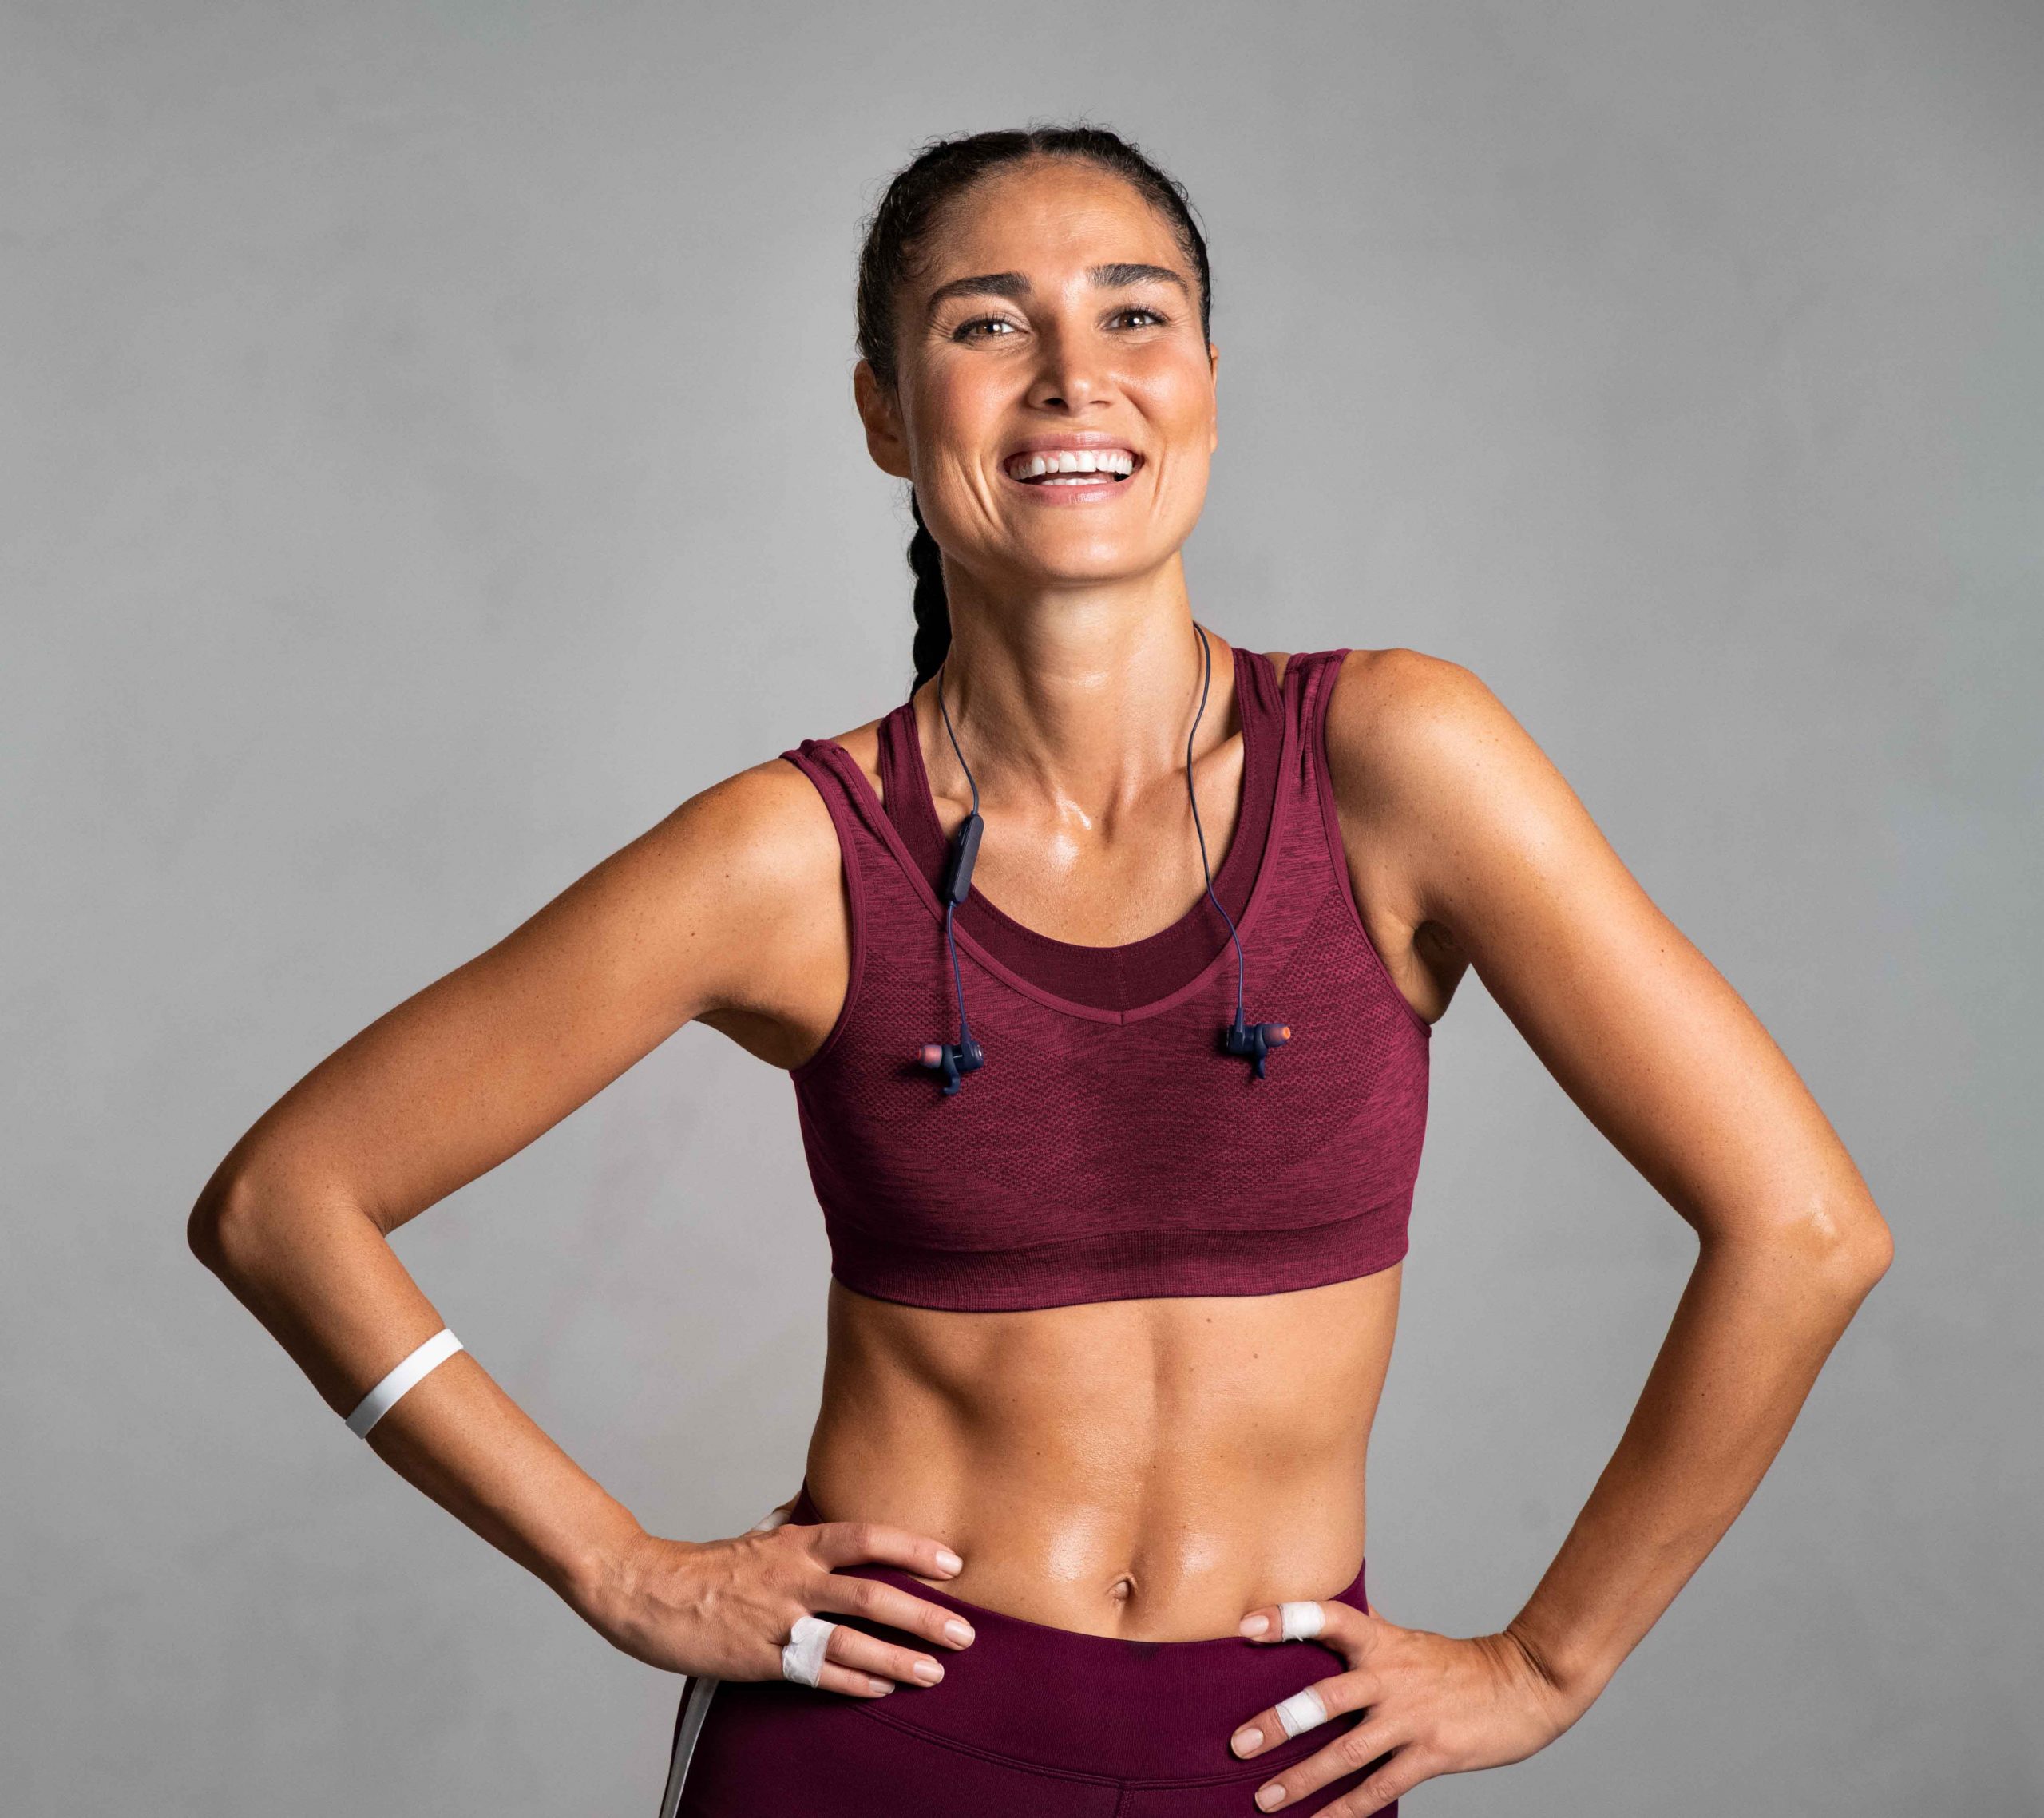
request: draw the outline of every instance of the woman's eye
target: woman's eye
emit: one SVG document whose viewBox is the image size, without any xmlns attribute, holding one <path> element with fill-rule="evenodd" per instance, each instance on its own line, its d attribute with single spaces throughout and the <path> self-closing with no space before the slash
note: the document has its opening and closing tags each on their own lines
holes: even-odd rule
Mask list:
<svg viewBox="0 0 2044 1818">
<path fill-rule="evenodd" d="M 1117 313 L 1117 319 L 1135 316 L 1147 317 L 1148 321 L 1137 326 L 1163 325 L 1166 319 L 1159 312 L 1143 306 L 1131 306 Z"/>
<path fill-rule="evenodd" d="M 954 332 L 957 338 L 972 338 L 973 331 L 981 329 L 1013 330 L 1015 325 L 1005 319 L 986 317 L 970 320 L 961 324 Z M 979 338 L 1002 338 L 996 335 Z"/>
</svg>

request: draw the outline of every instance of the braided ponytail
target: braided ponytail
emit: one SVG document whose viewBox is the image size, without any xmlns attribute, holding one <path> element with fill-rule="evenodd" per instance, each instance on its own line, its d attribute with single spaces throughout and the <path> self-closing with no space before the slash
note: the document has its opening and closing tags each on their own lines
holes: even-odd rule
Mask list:
<svg viewBox="0 0 2044 1818">
<path fill-rule="evenodd" d="M 1202 335 L 1210 335 L 1211 281 L 1206 244 L 1183 187 L 1133 145 L 1106 128 L 1079 125 L 988 132 L 925 142 L 914 159 L 896 174 L 866 224 L 858 274 L 857 317 L 859 350 L 882 386 L 897 386 L 895 307 L 899 288 L 914 272 L 917 255 L 944 207 L 995 169 L 1036 156 L 1085 160 L 1124 178 L 1170 225 L 1198 279 Z M 951 644 L 951 628 L 939 546 L 925 524 L 911 487 L 910 502 L 917 528 L 906 555 L 915 578 L 913 658 L 917 687 L 935 674 Z"/>
<path fill-rule="evenodd" d="M 915 673 L 913 687 L 919 687 L 935 675 L 945 659 L 951 642 L 951 628 L 940 549 L 925 525 L 911 485 L 909 500 L 917 529 L 907 549 L 907 561 L 915 577 L 913 608 L 916 626 L 913 651 Z"/>
</svg>

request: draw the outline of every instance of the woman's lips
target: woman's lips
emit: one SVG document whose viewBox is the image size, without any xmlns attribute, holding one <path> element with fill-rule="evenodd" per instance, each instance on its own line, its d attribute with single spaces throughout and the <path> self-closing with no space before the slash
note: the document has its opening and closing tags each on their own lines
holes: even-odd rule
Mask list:
<svg viewBox="0 0 2044 1818">
<path fill-rule="evenodd" d="M 1143 464 L 1142 457 L 1127 449 L 1112 446 L 1079 450 L 1038 450 L 1016 454 L 1001 465 L 1007 481 L 1044 504 L 1079 504 L 1111 499 L 1123 488 Z"/>
<path fill-rule="evenodd" d="M 1064 477 L 1096 472 L 1127 477 L 1140 464 L 1141 457 L 1131 449 L 1119 445 L 1103 443 L 1068 447 L 1041 447 L 1022 450 L 1008 457 L 1003 465 L 1010 477 L 1023 481 L 1043 483 Z"/>
</svg>

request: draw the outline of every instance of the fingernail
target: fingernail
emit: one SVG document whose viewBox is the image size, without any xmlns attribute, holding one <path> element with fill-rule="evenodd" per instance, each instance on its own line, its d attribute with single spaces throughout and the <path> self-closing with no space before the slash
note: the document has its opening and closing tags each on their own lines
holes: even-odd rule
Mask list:
<svg viewBox="0 0 2044 1818">
<path fill-rule="evenodd" d="M 963 1620 L 953 1618 L 945 1623 L 945 1632 L 952 1640 L 961 1646 L 971 1643 L 975 1638 L 972 1628 Z"/>
<path fill-rule="evenodd" d="M 1259 1746 L 1262 1741 L 1262 1732 L 1255 1727 L 1246 1727 L 1235 1733 L 1231 1741 L 1231 1746 L 1238 1755 L 1246 1756 Z"/>
<path fill-rule="evenodd" d="M 869 1677 L 869 1687 L 881 1695 L 889 1694 L 896 1689 L 894 1682 L 876 1677 Z"/>
<path fill-rule="evenodd" d="M 917 1660 L 912 1669 L 914 1677 L 923 1683 L 933 1685 L 941 1681 L 944 1676 L 942 1666 L 933 1661 Z"/>
<path fill-rule="evenodd" d="M 1286 1796 L 1285 1790 L 1281 1784 L 1272 1783 L 1259 1789 L 1255 1796 L 1255 1802 L 1260 1809 L 1266 1811 L 1274 1810 L 1284 1801 Z"/>
<path fill-rule="evenodd" d="M 963 1563 L 959 1555 L 947 1549 L 940 1549 L 937 1555 L 937 1563 L 941 1570 L 954 1575 L 961 1570 Z"/>
<path fill-rule="evenodd" d="M 1240 1633 L 1246 1637 L 1254 1638 L 1266 1633 L 1270 1625 L 1270 1619 L 1267 1615 L 1258 1614 L 1246 1617 L 1240 1625 Z"/>
</svg>

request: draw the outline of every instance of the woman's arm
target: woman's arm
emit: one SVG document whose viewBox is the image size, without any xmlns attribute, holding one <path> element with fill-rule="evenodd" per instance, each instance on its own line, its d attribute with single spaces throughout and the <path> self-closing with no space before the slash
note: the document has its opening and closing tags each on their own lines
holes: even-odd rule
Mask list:
<svg viewBox="0 0 2044 1818">
<path fill-rule="evenodd" d="M 275 1337 L 341 1416 L 443 1321 L 387 1242 L 388 1234 L 530 1143 L 692 1018 L 711 1022 L 766 1059 L 792 1064 L 821 1043 L 842 1002 L 850 957 L 841 865 L 827 810 L 806 778 L 777 761 L 716 785 L 599 865 L 501 941 L 380 1017 L 299 1080 L 237 1142 L 200 1194 L 188 1227 L 191 1247 Z M 436 1368 L 374 1427 L 368 1444 L 407 1479 L 552 1587 L 618 1644 L 660 1666 L 756 1677 L 758 1649 L 727 1641 L 723 1658 L 682 1658 L 689 1641 L 648 1612 L 645 1583 L 659 1543 L 517 1407 L 473 1356 L 462 1352 Z M 931 1575 L 937 1543 L 870 1535 L 892 1562 Z M 761 1539 L 750 1551 L 786 1553 L 786 1543 Z M 937 1635 L 944 1611 L 932 1612 L 920 1632 Z"/>
<path fill-rule="evenodd" d="M 1699 1257 L 1632 1420 L 1555 1563 L 1511 1627 L 1557 1681 L 1593 1697 L 1666 1608 L 1745 1505 L 1782 1444 L 1832 1347 L 1891 1258 L 1891 1235 L 1852 1159 L 1788 1061 L 1729 984 L 1646 895 L 1539 747 L 1476 676 L 1453 664 L 1400 650 L 1350 658 L 1372 685 L 1337 687 L 1329 743 L 1346 839 L 1374 857 L 1388 843 L 1438 949 L 1464 957 L 1568 1095 L 1698 1234 Z"/>
<path fill-rule="evenodd" d="M 1785 1440 L 1828 1354 L 1892 1255 L 1889 1232 L 1850 1157 L 1790 1064 L 1736 992 L 1648 898 L 1539 747 L 1476 677 L 1455 664 L 1395 649 L 1351 656 L 1329 706 L 1329 761 L 1358 897 L 1408 994 L 1440 998 L 1468 964 L 1571 1099 L 1698 1234 L 1700 1254 L 1631 1420 L 1553 1564 L 1491 1650 L 1509 1677 L 1515 1650 L 1557 1729 L 1543 1736 L 1515 1717 L 1472 1728 L 1441 1701 L 1387 1693 L 1350 1737 L 1346 1772 L 1396 1746 L 1401 1751 L 1339 1814 L 1368 1812 L 1428 1775 L 1521 1758 L 1576 1720 L 1662 1614 L 1746 1503 Z M 1384 1624 L 1373 1670 L 1392 1673 L 1410 1632 Z M 1319 1783 L 1295 1770 L 1285 1776 L 1291 1797 Z"/>
</svg>

